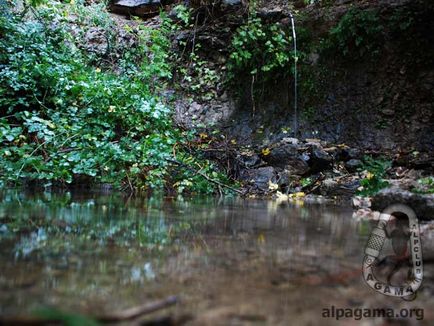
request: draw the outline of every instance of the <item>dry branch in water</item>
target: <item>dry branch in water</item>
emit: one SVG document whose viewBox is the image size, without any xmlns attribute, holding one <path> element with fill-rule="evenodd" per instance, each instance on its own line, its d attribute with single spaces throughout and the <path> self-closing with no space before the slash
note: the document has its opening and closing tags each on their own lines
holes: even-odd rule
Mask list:
<svg viewBox="0 0 434 326">
<path fill-rule="evenodd" d="M 169 296 L 167 298 L 127 309 L 110 314 L 97 316 L 85 316 L 87 317 L 101 323 L 111 323 L 132 320 L 137 318 L 168 307 L 177 303 L 179 299 L 175 296 Z M 0 325 L 35 325 L 58 324 L 63 324 L 63 320 L 59 317 L 49 318 L 34 316 L 21 316 L 0 316 Z"/>
</svg>

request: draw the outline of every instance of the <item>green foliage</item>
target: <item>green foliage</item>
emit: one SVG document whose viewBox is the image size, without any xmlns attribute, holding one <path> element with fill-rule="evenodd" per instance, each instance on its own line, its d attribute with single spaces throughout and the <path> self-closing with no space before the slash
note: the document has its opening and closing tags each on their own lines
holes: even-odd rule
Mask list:
<svg viewBox="0 0 434 326">
<path fill-rule="evenodd" d="M 330 56 L 338 54 L 351 61 L 359 60 L 365 58 L 374 58 L 380 54 L 383 38 L 383 29 L 377 11 L 373 10 L 369 10 L 351 9 L 344 15 L 336 26 L 332 28 L 327 39 L 323 43 L 323 51 Z"/>
<path fill-rule="evenodd" d="M 430 176 L 430 177 L 423 178 L 418 180 L 418 187 L 412 190 L 413 192 L 425 194 L 434 194 L 434 177 Z"/>
<path fill-rule="evenodd" d="M 181 21 L 184 26 L 188 26 L 190 22 L 191 16 L 192 8 L 188 8 L 184 5 L 183 4 L 179 4 L 174 7 L 174 11 L 176 12 L 176 17 Z"/>
<path fill-rule="evenodd" d="M 209 181 L 205 179 L 196 172 L 199 171 L 214 180 L 218 180 L 224 184 L 230 184 L 230 181 L 227 176 L 223 173 L 218 171 L 215 165 L 211 162 L 207 160 L 200 160 L 190 155 L 180 155 L 178 158 L 180 162 L 188 166 L 192 167 L 192 169 L 180 170 L 177 176 L 178 181 L 174 183 L 174 187 L 178 193 L 182 194 L 186 189 L 190 188 L 194 185 L 195 190 L 201 193 L 208 194 L 212 193 L 213 189 L 209 187 Z M 221 188 L 218 190 L 222 193 L 227 193 L 227 189 Z"/>
<path fill-rule="evenodd" d="M 300 181 L 300 185 L 303 187 L 305 187 L 311 184 L 312 182 L 312 178 L 310 177 L 306 177 L 308 178 L 302 178 Z"/>
<path fill-rule="evenodd" d="M 176 53 L 172 53 L 171 63 L 176 67 L 176 81 L 175 86 L 184 92 L 195 96 L 195 98 L 206 101 L 216 97 L 216 90 L 220 81 L 222 80 L 221 75 L 211 64 L 200 55 L 202 45 L 194 39 L 192 42 L 182 41 L 179 42 L 181 55 Z M 176 16 L 179 21 L 170 21 L 171 30 L 178 30 L 185 28 L 192 30 L 196 28 L 195 24 L 192 20 L 192 9 L 181 4 L 174 7 Z"/>
<path fill-rule="evenodd" d="M 291 38 L 285 28 L 277 23 L 273 24 L 267 24 L 262 22 L 255 14 L 251 14 L 246 24 L 241 26 L 236 32 L 232 40 L 230 59 L 228 67 L 229 69 L 229 79 L 239 78 L 239 74 L 247 74 L 255 76 L 256 81 L 265 81 L 271 78 L 275 78 L 277 74 L 289 72 L 292 59 Z"/>
<path fill-rule="evenodd" d="M 82 25 L 92 24 L 106 30 L 114 26 L 107 13 L 100 13 L 101 7 L 85 7 L 81 5 L 64 5 L 56 3 L 35 10 L 35 19 L 24 19 L 18 16 L 7 19 L 0 17 L 0 33 L 3 37 L 0 47 L 0 180 L 4 183 L 18 183 L 24 181 L 40 181 L 43 185 L 66 184 L 81 180 L 109 183 L 117 187 L 162 189 L 169 175 L 173 178 L 168 158 L 173 157 L 174 146 L 190 141 L 187 134 L 173 126 L 171 109 L 154 95 L 163 88 L 167 79 L 171 77 L 172 66 L 168 63 L 170 44 L 168 34 L 171 28 L 164 16 L 160 30 L 140 27 L 137 33 L 139 40 L 139 48 L 124 52 L 119 62 L 122 73 L 118 75 L 103 65 L 95 67 L 95 57 L 76 45 L 77 38 L 70 33 L 68 22 L 64 18 L 67 12 L 73 12 Z M 141 63 L 134 67 L 126 63 L 130 60 Z M 214 187 L 208 184 L 207 192 Z M 195 183 L 190 188 L 195 192 Z"/>
<path fill-rule="evenodd" d="M 179 63 L 177 73 L 181 77 L 180 84 L 182 90 L 194 95 L 199 98 L 206 101 L 216 97 L 217 84 L 221 81 L 221 77 L 218 71 L 212 68 L 207 61 L 202 58 L 198 53 L 201 47 L 201 44 L 196 44 L 194 48 L 186 59 L 178 58 Z M 189 63 L 187 65 L 183 65 L 181 61 L 185 60 Z"/>
<path fill-rule="evenodd" d="M 387 170 L 391 167 L 391 161 L 383 159 L 375 159 L 371 157 L 367 156 L 363 158 L 363 165 L 362 170 L 367 172 L 366 177 L 361 180 L 361 184 L 362 188 L 357 194 L 364 196 L 369 196 L 374 194 L 381 190 L 389 185 L 389 183 L 383 179 L 386 174 Z"/>
</svg>

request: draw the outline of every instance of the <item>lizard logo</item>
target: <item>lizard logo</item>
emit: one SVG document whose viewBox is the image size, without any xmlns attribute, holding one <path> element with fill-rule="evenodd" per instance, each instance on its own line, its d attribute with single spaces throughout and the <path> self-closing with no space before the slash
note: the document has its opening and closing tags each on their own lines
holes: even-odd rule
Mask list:
<svg viewBox="0 0 434 326">
<path fill-rule="evenodd" d="M 417 292 L 422 283 L 423 277 L 422 244 L 421 244 L 418 220 L 415 213 L 410 207 L 400 204 L 395 204 L 386 208 L 381 214 L 377 226 L 373 229 L 365 249 L 365 255 L 363 261 L 363 277 L 368 286 L 380 293 L 387 296 L 400 297 L 406 300 L 414 300 Z M 387 240 L 390 240 L 394 254 L 386 256 L 380 259 L 380 254 Z M 402 280 L 403 275 L 402 270 L 407 271 L 405 278 Z"/>
</svg>

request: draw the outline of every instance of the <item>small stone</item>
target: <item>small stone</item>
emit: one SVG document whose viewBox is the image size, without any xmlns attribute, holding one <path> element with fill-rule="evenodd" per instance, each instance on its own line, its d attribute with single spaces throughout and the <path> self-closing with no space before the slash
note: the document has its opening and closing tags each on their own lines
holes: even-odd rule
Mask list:
<svg viewBox="0 0 434 326">
<path fill-rule="evenodd" d="M 242 4 L 241 0 L 223 0 L 222 3 L 222 4 L 232 6 L 240 5 Z"/>
<path fill-rule="evenodd" d="M 384 109 L 381 111 L 383 115 L 388 116 L 393 116 L 395 115 L 395 111 L 391 109 Z"/>
<path fill-rule="evenodd" d="M 358 170 L 357 169 L 361 167 L 363 163 L 359 160 L 355 159 L 348 160 L 345 164 L 346 169 L 350 172 L 354 172 Z"/>
<path fill-rule="evenodd" d="M 281 141 L 283 143 L 285 143 L 293 145 L 298 145 L 299 143 L 299 139 L 295 138 L 288 137 L 284 137 Z"/>
<path fill-rule="evenodd" d="M 237 159 L 243 165 L 248 168 L 251 168 L 261 163 L 261 160 L 259 156 L 255 154 L 251 154 L 253 155 L 239 155 Z"/>
</svg>

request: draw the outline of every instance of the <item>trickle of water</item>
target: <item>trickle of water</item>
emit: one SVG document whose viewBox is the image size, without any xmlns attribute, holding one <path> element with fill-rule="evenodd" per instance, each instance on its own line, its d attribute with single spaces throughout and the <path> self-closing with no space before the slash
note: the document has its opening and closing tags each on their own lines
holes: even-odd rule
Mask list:
<svg viewBox="0 0 434 326">
<path fill-rule="evenodd" d="M 296 36 L 295 21 L 293 16 L 291 12 L 289 13 L 291 21 L 293 38 L 294 58 L 294 135 L 297 135 L 298 131 L 298 106 L 297 108 L 298 101 L 297 96 L 298 98 L 297 86 L 298 88 L 297 81 L 297 63 L 298 59 L 297 54 L 297 45 Z"/>
</svg>

